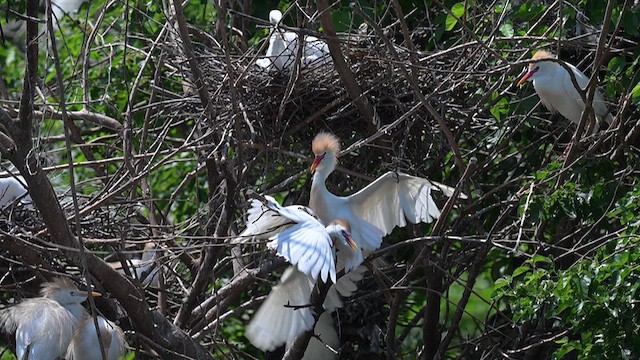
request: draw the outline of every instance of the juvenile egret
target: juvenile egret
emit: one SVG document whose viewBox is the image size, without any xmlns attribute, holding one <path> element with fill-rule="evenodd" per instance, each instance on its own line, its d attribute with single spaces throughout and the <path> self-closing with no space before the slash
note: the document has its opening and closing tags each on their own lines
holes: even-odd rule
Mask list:
<svg viewBox="0 0 640 360">
<path fill-rule="evenodd" d="M 103 360 L 102 353 L 93 317 L 87 317 L 79 323 L 75 331 L 71 342 L 69 345 L 66 356 L 66 360 Z M 126 354 L 126 340 L 122 329 L 114 323 L 101 316 L 97 316 L 97 320 L 100 331 L 100 337 L 106 356 L 106 360 L 117 360 Z"/>
<path fill-rule="evenodd" d="M 269 229 L 280 228 L 280 231 L 271 236 L 267 246 L 285 259 L 315 281 L 319 276 L 325 283 L 329 277 L 332 282 L 336 283 L 336 272 L 333 245 L 339 242 L 342 246 L 350 248 L 355 254 L 357 248 L 348 231 L 348 223 L 341 221 L 334 222 L 325 227 L 319 220 L 306 211 L 304 207 L 296 206 L 282 207 L 271 197 L 265 197 L 265 202 L 260 204 L 253 202 L 250 219 L 253 215 L 258 216 L 257 211 L 264 208 L 267 215 L 263 219 L 272 221 L 270 223 L 262 222 L 263 229 Z M 283 221 L 287 224 L 286 228 L 281 225 Z"/>
<path fill-rule="evenodd" d="M 256 65 L 266 69 L 274 68 L 279 71 L 287 70 L 291 70 L 297 53 L 298 41 L 299 35 L 293 32 L 282 31 L 278 27 L 283 15 L 279 10 L 272 10 L 269 14 L 269 20 L 273 25 L 273 29 L 269 41 L 269 45 L 265 57 L 260 59 L 256 60 Z M 306 66 L 313 65 L 323 65 L 331 62 L 330 52 L 326 43 L 313 36 L 305 36 L 303 39 L 304 46 L 302 54 L 302 64 Z"/>
<path fill-rule="evenodd" d="M 10 176 L 8 177 L 0 178 L 0 208 L 4 208 L 8 204 L 21 197 L 23 202 L 31 202 L 26 185 L 26 183 L 21 176 L 12 177 L 14 176 Z"/>
<path fill-rule="evenodd" d="M 145 244 L 141 259 L 130 259 L 126 261 L 126 264 L 132 272 L 130 273 L 145 286 L 159 287 L 159 269 L 154 261 L 156 250 L 156 246 L 152 241 Z M 110 262 L 109 265 L 121 274 L 126 274 L 122 264 L 118 261 L 116 262 Z"/>
<path fill-rule="evenodd" d="M 532 81 L 535 90 L 545 107 L 552 112 L 557 112 L 574 123 L 579 124 L 585 105 L 578 91 L 571 80 L 569 72 L 561 65 L 553 61 L 541 61 L 529 64 L 528 72 L 523 76 L 517 84 L 519 86 L 528 81 Z M 596 117 L 596 123 L 593 131 L 597 131 L 602 121 L 611 122 L 613 118 L 609 112 L 606 104 L 600 91 L 596 89 L 593 98 L 593 107 Z M 589 78 L 582 72 L 573 65 L 566 63 L 574 75 L 577 83 L 584 92 L 589 82 Z M 537 52 L 533 55 L 532 60 L 542 60 L 555 58 L 554 54 L 542 50 Z"/>
<path fill-rule="evenodd" d="M 355 194 L 345 197 L 336 196 L 327 190 L 325 182 L 327 178 L 334 170 L 337 164 L 337 155 L 341 149 L 337 136 L 327 133 L 319 133 L 312 142 L 312 148 L 315 158 L 311 168 L 313 175 L 309 205 L 316 213 L 322 221 L 329 222 L 342 218 L 351 225 L 351 235 L 362 251 L 369 252 L 379 248 L 383 236 L 390 233 L 397 226 L 405 226 L 408 219 L 410 223 L 431 222 L 440 216 L 440 212 L 431 195 L 433 189 L 439 190 L 450 197 L 455 189 L 429 180 L 396 172 L 387 172 Z M 359 264 L 346 260 L 344 270 L 349 270 Z M 465 194 L 459 197 L 466 198 Z"/>
<path fill-rule="evenodd" d="M 73 282 L 65 278 L 56 278 L 52 282 L 44 283 L 41 290 L 41 297 L 28 299 L 12 307 L 0 311 L 0 327 L 6 332 L 16 332 L 16 355 L 18 360 L 51 360 L 64 357 L 68 346 L 72 339 L 74 329 L 81 320 L 88 316 L 87 311 L 80 304 L 85 301 L 89 295 L 100 296 L 100 293 L 80 291 Z"/>
</svg>

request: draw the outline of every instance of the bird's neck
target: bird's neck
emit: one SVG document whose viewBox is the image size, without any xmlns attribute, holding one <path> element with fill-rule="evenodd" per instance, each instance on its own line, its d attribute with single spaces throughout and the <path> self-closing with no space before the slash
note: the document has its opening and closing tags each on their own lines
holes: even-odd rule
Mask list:
<svg viewBox="0 0 640 360">
<path fill-rule="evenodd" d="M 327 222 L 332 219 L 327 201 L 335 196 L 327 190 L 325 182 L 329 174 L 333 171 L 333 167 L 329 167 L 327 168 L 319 168 L 314 175 L 312 182 L 310 197 L 309 206 L 323 222 Z"/>
<path fill-rule="evenodd" d="M 80 321 L 84 319 L 88 316 L 88 312 L 86 310 L 81 304 L 75 303 L 70 303 L 72 304 L 67 304 L 63 305 L 65 309 L 66 309 L 73 315 L 76 320 Z"/>
</svg>

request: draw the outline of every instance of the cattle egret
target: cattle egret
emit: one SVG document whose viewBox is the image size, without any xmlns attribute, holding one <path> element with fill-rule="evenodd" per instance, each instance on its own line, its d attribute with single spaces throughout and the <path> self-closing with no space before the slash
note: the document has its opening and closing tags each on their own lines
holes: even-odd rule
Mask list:
<svg viewBox="0 0 640 360">
<path fill-rule="evenodd" d="M 64 278 L 58 278 L 53 281 L 43 284 L 41 292 L 42 297 L 28 299 L 18 304 L 0 312 L 0 327 L 9 333 L 16 332 L 16 355 L 18 360 L 51 360 L 64 357 L 77 324 L 89 314 L 80 304 L 85 301 L 89 295 L 98 296 L 100 293 L 80 291 L 73 282 Z"/>
<path fill-rule="evenodd" d="M 324 283 L 329 277 L 334 284 L 336 280 L 336 272 L 333 247 L 336 242 L 345 247 L 349 247 L 355 253 L 357 248 L 348 231 L 348 223 L 341 221 L 334 222 L 325 227 L 320 221 L 300 206 L 281 207 L 272 197 L 265 197 L 265 203 L 252 202 L 249 219 L 252 220 L 261 211 L 265 216 L 259 217 L 265 220 L 260 224 L 261 229 L 255 228 L 256 224 L 251 225 L 258 233 L 275 228 L 282 229 L 269 238 L 268 248 L 274 250 L 300 271 L 315 280 L 320 276 Z"/>
<path fill-rule="evenodd" d="M 529 64 L 528 71 L 516 85 L 520 86 L 528 81 L 532 81 L 536 92 L 540 98 L 545 107 L 552 112 L 557 112 L 574 123 L 579 124 L 585 105 L 579 92 L 573 84 L 569 72 L 561 65 L 553 61 L 541 61 Z M 593 107 L 596 117 L 596 123 L 593 131 L 597 131 L 600 125 L 603 120 L 610 124 L 612 120 L 612 116 L 609 112 L 606 104 L 601 93 L 596 89 L 593 98 Z M 584 92 L 589 82 L 589 78 L 582 72 L 573 65 L 566 63 L 574 75 L 577 83 Z M 546 51 L 539 51 L 533 55 L 532 60 L 542 60 L 556 58 L 552 54 Z"/>
<path fill-rule="evenodd" d="M 25 203 L 31 202 L 25 183 L 24 179 L 20 176 L 15 177 L 11 176 L 10 177 L 0 178 L 0 208 L 4 208 L 8 204 L 19 198 L 23 198 L 20 200 Z"/>
<path fill-rule="evenodd" d="M 274 68 L 279 71 L 288 70 L 292 70 L 297 53 L 298 41 L 299 35 L 293 32 L 282 31 L 278 27 L 283 15 L 279 10 L 272 10 L 269 14 L 269 19 L 274 27 L 271 35 L 269 39 L 269 45 L 265 57 L 255 61 L 257 65 L 268 70 Z M 326 43 L 313 36 L 303 36 L 304 47 L 302 54 L 302 64 L 305 66 L 316 65 L 320 66 L 331 62 L 330 52 Z"/>
<path fill-rule="evenodd" d="M 328 133 L 320 133 L 313 139 L 312 148 L 315 158 L 311 168 L 313 175 L 309 205 L 316 213 L 322 221 L 329 222 L 342 218 L 351 225 L 351 235 L 362 251 L 369 252 L 379 248 L 383 236 L 390 233 L 397 226 L 405 226 L 408 219 L 411 223 L 431 222 L 440 216 L 440 212 L 431 195 L 432 188 L 439 190 L 450 197 L 455 189 L 429 180 L 396 172 L 387 172 L 366 187 L 354 194 L 346 197 L 336 196 L 327 190 L 325 182 L 337 165 L 337 156 L 340 150 L 338 137 Z M 345 271 L 354 268 L 358 263 L 349 260 L 345 262 Z M 459 197 L 466 198 L 465 194 Z"/>
<path fill-rule="evenodd" d="M 141 259 L 132 259 L 125 261 L 135 279 L 141 281 L 142 285 L 145 286 L 159 287 L 159 270 L 154 260 L 156 252 L 156 245 L 152 242 L 146 243 L 142 254 Z M 121 274 L 126 275 L 124 268 L 120 262 L 112 262 L 108 264 Z"/>
<path fill-rule="evenodd" d="M 66 359 L 71 360 L 103 360 L 102 352 L 96 331 L 96 326 L 92 317 L 88 317 L 80 322 L 76 329 L 67 351 Z M 100 331 L 100 337 L 106 357 L 104 360 L 116 360 L 125 355 L 126 351 L 126 340 L 122 329 L 112 322 L 101 316 L 96 317 Z"/>
<path fill-rule="evenodd" d="M 304 306 L 310 302 L 311 292 L 319 277 L 324 283 L 330 277 L 334 284 L 330 287 L 326 307 L 333 309 L 342 304 L 337 293 L 351 295 L 348 291 L 355 286 L 344 282 L 360 280 L 358 272 L 355 276 L 342 276 L 336 283 L 336 272 L 333 248 L 334 245 L 344 253 L 343 258 L 349 258 L 355 254 L 361 254 L 350 235 L 348 222 L 338 219 L 325 227 L 310 209 L 297 205 L 282 207 L 271 197 L 265 196 L 264 201 L 252 200 L 252 206 L 248 212 L 247 229 L 240 235 L 246 238 L 263 238 L 268 235 L 270 242 L 266 245 L 294 265 L 285 271 L 281 278 L 279 285 L 274 288 L 248 325 L 245 335 L 253 345 L 265 351 L 271 351 L 280 346 L 291 343 L 298 335 L 314 327 L 314 316 L 309 306 L 295 309 L 295 305 Z"/>
</svg>

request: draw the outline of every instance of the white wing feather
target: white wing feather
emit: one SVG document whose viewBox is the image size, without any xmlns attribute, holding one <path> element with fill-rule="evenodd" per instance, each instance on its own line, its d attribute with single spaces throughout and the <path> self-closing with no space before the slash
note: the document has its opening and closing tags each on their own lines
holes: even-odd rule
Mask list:
<svg viewBox="0 0 640 360">
<path fill-rule="evenodd" d="M 324 283 L 330 275 L 332 281 L 335 283 L 336 279 L 335 265 L 332 246 L 332 240 L 322 224 L 314 219 L 314 221 L 306 221 L 295 225 L 273 236 L 271 241 L 268 245 L 269 248 L 274 249 L 290 263 L 297 266 L 300 271 L 316 280 L 319 273 Z"/>
<path fill-rule="evenodd" d="M 570 76 L 566 70 L 561 67 L 565 78 L 561 82 L 568 97 L 574 100 L 579 106 L 581 111 L 586 107 L 580 95 L 573 84 Z M 592 104 L 596 115 L 599 121 L 607 120 L 611 117 L 607 116 L 609 113 L 606 103 L 600 91 L 596 88 L 594 95 Z M 586 75 L 573 65 L 567 63 L 576 77 L 576 81 L 583 91 L 587 86 L 589 82 L 589 79 Z M 581 114 L 579 114 L 576 120 L 570 119 L 577 123 L 579 121 Z"/>
<path fill-rule="evenodd" d="M 340 341 L 337 333 L 335 329 L 334 322 L 330 312 L 325 311 L 320 316 L 314 328 L 314 334 L 318 336 L 322 341 L 318 340 L 315 336 L 311 338 L 303 356 L 302 360 L 328 360 L 337 358 L 337 354 L 330 350 L 327 345 L 337 351 L 340 346 Z"/>
<path fill-rule="evenodd" d="M 264 351 L 271 351 L 284 344 L 289 344 L 300 334 L 311 329 L 315 323 L 310 307 L 297 308 L 287 307 L 284 305 L 301 306 L 309 304 L 311 293 L 311 286 L 307 276 L 291 266 L 284 272 L 279 285 L 273 288 L 269 295 L 250 322 L 244 336 L 256 347 Z"/>
<path fill-rule="evenodd" d="M 348 197 L 348 203 L 355 215 L 365 220 L 381 230 L 385 235 L 391 233 L 396 226 L 402 227 L 407 224 L 406 220 L 412 223 L 424 222 L 429 223 L 438 218 L 440 212 L 431 195 L 432 189 L 442 190 L 447 194 L 453 194 L 452 189 L 444 185 L 433 182 L 427 179 L 416 177 L 401 173 L 387 172 L 372 183 L 358 192 Z"/>
</svg>

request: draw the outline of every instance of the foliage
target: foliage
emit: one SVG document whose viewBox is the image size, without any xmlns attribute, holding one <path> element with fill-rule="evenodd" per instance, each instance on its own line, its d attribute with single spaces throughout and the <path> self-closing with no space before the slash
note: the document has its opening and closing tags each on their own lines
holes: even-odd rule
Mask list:
<svg viewBox="0 0 640 360">
<path fill-rule="evenodd" d="M 165 265 L 166 293 L 145 289 L 147 304 L 173 323 L 181 310 L 191 315 L 180 327 L 216 357 L 264 358 L 264 354 L 245 340 L 244 329 L 260 301 L 277 282 L 281 269 L 271 269 L 231 295 L 223 290 L 236 283 L 228 239 L 243 230 L 248 190 L 272 194 L 281 202 L 306 204 L 309 196 L 309 141 L 320 130 L 340 134 L 343 147 L 359 145 L 340 158 L 340 168 L 328 181 L 331 192 L 352 194 L 382 172 L 395 169 L 461 188 L 471 199 L 458 199 L 442 225 L 424 224 L 394 230 L 372 261 L 379 273 L 366 275 L 358 291 L 338 313 L 343 343 L 340 357 L 432 358 L 437 352 L 441 358 L 539 358 L 578 359 L 639 357 L 638 266 L 639 202 L 637 121 L 640 109 L 639 7 L 622 2 L 589 0 L 550 2 L 546 1 L 368 0 L 331 2 L 330 12 L 349 68 L 380 122 L 376 126 L 355 106 L 339 72 L 304 69 L 295 77 L 261 71 L 254 66 L 269 37 L 268 12 L 276 7 L 286 13 L 283 22 L 287 29 L 326 38 L 315 3 L 283 1 L 223 2 L 189 1 L 183 10 L 195 59 L 211 98 L 205 108 L 196 73 L 168 1 L 91 2 L 60 21 L 55 35 L 59 64 L 45 35 L 40 41 L 32 155 L 39 159 L 61 200 L 67 219 L 75 218 L 71 193 L 80 198 L 81 232 L 68 220 L 76 236 L 81 234 L 89 251 L 111 262 L 138 255 L 149 239 L 162 246 L 159 262 Z M 531 85 L 514 86 L 534 49 L 549 49 L 590 75 L 594 72 L 616 122 L 607 130 L 574 141 L 575 125 L 541 107 Z M 37 282 L 55 272 L 78 275 L 76 264 L 45 230 L 41 210 L 5 212 L 1 218 L 4 279 L 11 284 L 2 296 L 4 305 L 36 292 Z M 0 1 L 1 23 L 8 39 L 0 48 L 2 111 L 17 119 L 25 69 L 25 35 L 8 36 L 9 25 L 27 10 L 22 2 Z M 260 243 L 242 246 L 246 268 L 256 269 L 273 260 Z M 61 69 L 65 111 L 75 115 L 67 149 L 56 64 Z M 129 359 L 152 356 L 141 348 L 159 342 L 131 335 Z M 42 258 L 36 263 L 7 245 L 17 237 Z M 117 130 L 86 116 L 97 113 L 118 124 Z M 119 319 L 131 334 L 141 329 L 125 315 Z M 434 107 L 451 136 L 427 109 L 420 97 Z M 116 315 L 125 313 L 120 300 L 109 303 Z M 207 270 L 198 270 L 207 253 L 213 261 Z M 362 23 L 369 23 L 366 36 L 355 36 Z M 448 199 L 437 192 L 440 209 Z M 2 159 L 4 168 L 21 167 Z M 198 271 L 206 280 L 196 285 Z M 427 258 L 416 258 L 425 249 Z"/>
</svg>

